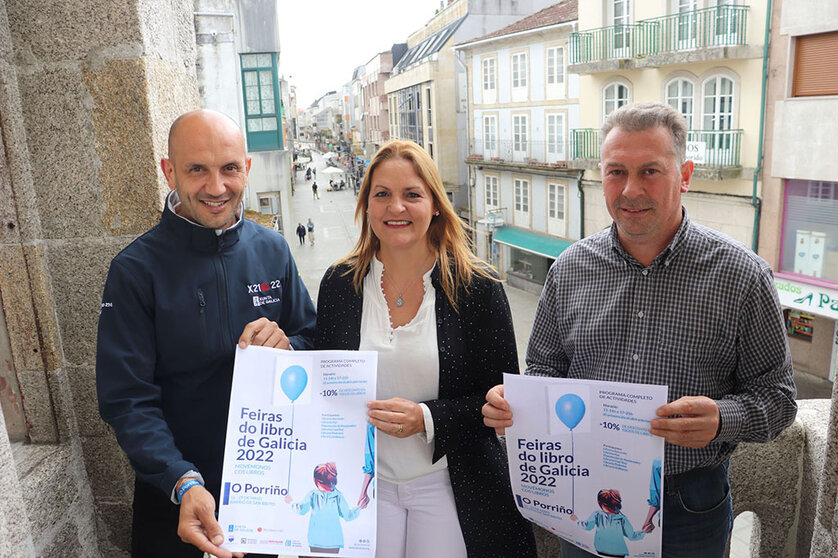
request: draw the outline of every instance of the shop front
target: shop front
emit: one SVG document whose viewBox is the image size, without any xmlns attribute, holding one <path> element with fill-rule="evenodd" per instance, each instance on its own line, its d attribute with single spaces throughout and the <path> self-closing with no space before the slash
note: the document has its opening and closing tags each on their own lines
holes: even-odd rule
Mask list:
<svg viewBox="0 0 838 558">
<path fill-rule="evenodd" d="M 838 364 L 838 290 L 820 282 L 803 282 L 797 277 L 790 277 L 778 272 L 775 277 L 775 283 L 783 310 L 795 369 L 835 381 Z"/>
<path fill-rule="evenodd" d="M 572 245 L 572 241 L 509 226 L 501 226 L 493 231 L 492 238 L 492 261 L 503 263 L 497 267 L 503 270 L 509 285 L 521 289 L 540 294 L 547 276 L 550 267 L 557 257 L 567 248 Z"/>
</svg>

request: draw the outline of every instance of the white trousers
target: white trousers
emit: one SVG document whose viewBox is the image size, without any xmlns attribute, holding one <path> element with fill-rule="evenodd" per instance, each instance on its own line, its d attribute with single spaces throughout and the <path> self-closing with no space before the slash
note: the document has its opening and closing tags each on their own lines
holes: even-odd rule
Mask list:
<svg viewBox="0 0 838 558">
<path fill-rule="evenodd" d="M 456 510 L 449 474 L 446 468 L 403 484 L 396 484 L 378 479 L 378 497 L 376 558 L 467 558 L 466 548 Z"/>
</svg>

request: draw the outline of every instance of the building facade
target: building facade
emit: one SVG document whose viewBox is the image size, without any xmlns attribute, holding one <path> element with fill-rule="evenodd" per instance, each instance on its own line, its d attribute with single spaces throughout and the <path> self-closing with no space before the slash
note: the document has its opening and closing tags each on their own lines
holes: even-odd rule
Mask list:
<svg viewBox="0 0 838 558">
<path fill-rule="evenodd" d="M 761 223 L 759 252 L 775 268 L 775 281 L 787 321 L 789 340 L 796 369 L 834 380 L 838 366 L 838 172 L 831 163 L 834 156 L 833 132 L 838 126 L 838 5 L 813 0 L 775 1 L 774 6 L 766 114 L 764 178 L 765 190 Z"/>
<path fill-rule="evenodd" d="M 454 45 L 493 32 L 551 4 L 545 0 L 457 0 L 448 4 L 423 26 L 408 38 L 406 54 L 393 68 L 392 75 L 385 85 L 390 117 L 389 125 L 391 137 L 414 140 L 429 153 L 437 164 L 446 190 L 463 218 L 468 218 L 469 195 L 466 184 L 468 174 L 461 162 L 466 158 L 468 142 L 467 76 L 465 64 L 454 55 Z"/>
<path fill-rule="evenodd" d="M 664 2 L 642 2 L 638 0 L 579 0 L 579 30 L 571 37 L 569 70 L 580 75 L 581 127 L 571 133 L 571 157 L 585 170 L 585 234 L 607 227 L 611 220 L 604 205 L 599 172 L 599 129 L 608 113 L 629 102 L 656 101 L 670 104 L 684 114 L 688 124 L 688 156 L 697 163 L 690 190 L 682 199 L 692 219 L 725 233 L 747 245 L 754 247 L 761 183 L 756 170 L 760 154 L 761 84 L 767 14 L 766 0 L 733 3 L 726 0 L 668 0 Z"/>
<path fill-rule="evenodd" d="M 493 264 L 511 285 L 540 293 L 550 266 L 561 251 L 582 236 L 582 199 L 579 195 L 581 173 L 568 167 L 570 130 L 579 128 L 579 77 L 567 72 L 569 40 L 577 19 L 577 1 L 568 0 L 542 10 L 498 31 L 457 46 L 465 59 L 469 78 L 469 145 L 466 159 L 472 192 L 470 207 L 476 231 L 476 249 L 479 256 Z"/>
<path fill-rule="evenodd" d="M 363 155 L 366 159 L 370 159 L 373 155 L 390 137 L 389 121 L 390 117 L 389 108 L 385 91 L 385 82 L 390 77 L 394 64 L 397 64 L 406 51 L 406 44 L 400 43 L 392 46 L 390 50 L 381 52 L 372 57 L 364 66 L 363 74 L 360 78 L 362 91 L 363 106 L 364 134 L 362 142 Z"/>
</svg>

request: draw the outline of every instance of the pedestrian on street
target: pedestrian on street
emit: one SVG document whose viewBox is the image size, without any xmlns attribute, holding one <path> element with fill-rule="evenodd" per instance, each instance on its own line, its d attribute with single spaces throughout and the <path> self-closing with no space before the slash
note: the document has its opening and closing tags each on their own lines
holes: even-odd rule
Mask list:
<svg viewBox="0 0 838 558">
<path fill-rule="evenodd" d="M 368 402 L 369 421 L 379 432 L 377 470 L 378 556 L 414 556 L 442 558 L 536 558 L 533 530 L 516 509 L 503 450 L 494 432 L 480 424 L 480 407 L 488 387 L 501 381 L 502 373 L 518 371 L 516 346 L 509 306 L 503 287 L 491 270 L 470 251 L 465 228 L 448 199 L 439 174 L 430 156 L 414 142 L 390 141 L 375 154 L 358 199 L 356 213 L 361 218 L 361 236 L 352 251 L 326 272 L 319 287 L 317 349 L 370 350 L 378 351 L 378 400 Z M 364 507 L 368 501 L 363 491 L 357 504 Z"/>
<path fill-rule="evenodd" d="M 746 247 L 723 234 L 692 222 L 682 204 L 681 197 L 689 188 L 695 164 L 686 158 L 687 127 L 683 115 L 668 105 L 658 103 L 628 104 L 610 113 L 602 127 L 601 168 L 605 203 L 613 221 L 610 228 L 582 239 L 563 252 L 550 269 L 538 306 L 527 352 L 527 374 L 611 381 L 630 381 L 669 386 L 669 403 L 658 408 L 649 433 L 665 438 L 662 555 L 723 558 L 733 521 L 728 471 L 729 459 L 739 442 L 768 442 L 794 421 L 796 409 L 792 362 L 783 318 L 770 266 Z M 502 433 L 514 420 L 500 384 L 488 391 L 483 409 L 484 423 Z M 594 556 L 563 540 L 560 555 L 565 558 Z M 652 508 L 641 530 L 650 533 L 654 528 Z"/>
<path fill-rule="evenodd" d="M 313 167 L 312 170 L 313 176 L 316 180 L 317 170 L 316 172 L 316 167 Z"/>
<path fill-rule="evenodd" d="M 312 183 L 313 200 L 314 199 L 319 199 L 318 188 L 316 181 Z"/>
<path fill-rule="evenodd" d="M 314 224 L 311 218 L 308 218 L 308 221 L 306 225 L 307 232 L 311 246 L 313 246 L 315 241 L 314 234 Z"/>
<path fill-rule="evenodd" d="M 170 188 L 159 224 L 127 246 L 112 260 L 105 285 L 99 320 L 96 365 L 96 385 L 101 417 L 110 425 L 136 473 L 133 504 L 132 558 L 172 557 L 201 558 L 205 551 L 221 558 L 231 558 L 231 552 L 220 547 L 225 537 L 214 515 L 219 497 L 227 422 L 234 355 L 228 332 L 240 333 L 237 346 L 259 345 L 302 350 L 311 348 L 315 321 L 314 308 L 283 236 L 245 218 L 242 199 L 251 165 L 240 128 L 230 117 L 210 110 L 196 110 L 177 117 L 168 134 L 168 155 L 160 164 Z M 271 285 L 254 298 L 249 285 Z M 219 258 L 228 263 L 219 270 Z"/>
<path fill-rule="evenodd" d="M 305 245 L 306 228 L 302 223 L 298 222 L 298 226 L 296 229 L 296 233 L 299 239 L 300 245 Z"/>
</svg>

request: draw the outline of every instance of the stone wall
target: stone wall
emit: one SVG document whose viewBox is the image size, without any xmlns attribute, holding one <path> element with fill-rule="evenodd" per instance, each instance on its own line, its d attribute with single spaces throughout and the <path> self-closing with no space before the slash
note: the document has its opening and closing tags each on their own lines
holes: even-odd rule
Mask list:
<svg viewBox="0 0 838 558">
<path fill-rule="evenodd" d="M 165 152 L 168 126 L 176 115 L 199 105 L 195 71 L 195 41 L 191 1 L 135 0 L 114 3 L 104 0 L 57 0 L 47 4 L 18 0 L 0 0 L 0 126 L 5 154 L 0 160 L 0 296 L 31 443 L 10 445 L 4 435 L 0 437 L 0 556 L 119 556 L 128 548 L 133 474 L 108 427 L 99 418 L 95 394 L 95 338 L 102 286 L 110 259 L 130 241 L 157 221 L 166 187 L 157 162 Z"/>
</svg>

